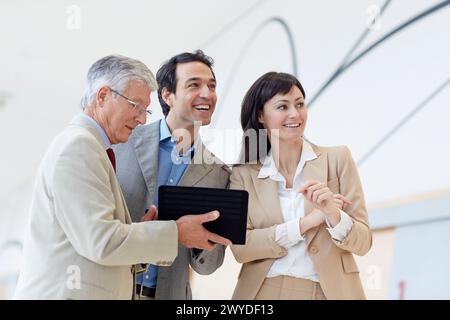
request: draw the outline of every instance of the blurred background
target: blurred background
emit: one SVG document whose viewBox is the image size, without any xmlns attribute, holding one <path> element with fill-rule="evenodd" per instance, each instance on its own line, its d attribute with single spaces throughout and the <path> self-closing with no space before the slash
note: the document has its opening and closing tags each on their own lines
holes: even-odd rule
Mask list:
<svg viewBox="0 0 450 320">
<path fill-rule="evenodd" d="M 369 210 L 369 217 L 374 236 L 373 249 L 365 256 L 357 259 L 368 299 L 450 299 L 450 168 L 450 1 L 418 0 L 277 0 L 213 1 L 201 0 L 129 1 L 1 0 L 0 5 L 0 131 L 1 141 L 0 178 L 0 299 L 11 299 L 20 267 L 22 241 L 28 220 L 28 211 L 35 173 L 51 140 L 80 110 L 78 105 L 83 89 L 86 72 L 93 62 L 105 55 L 118 53 L 142 60 L 155 72 L 163 61 L 180 52 L 201 49 L 214 58 L 219 100 L 211 125 L 201 131 L 204 142 L 227 163 L 233 163 L 238 153 L 240 103 L 246 90 L 259 76 L 268 71 L 283 71 L 297 75 L 305 88 L 310 112 L 306 134 L 310 141 L 320 145 L 348 145 L 358 166 Z M 229 250 L 223 267 L 209 277 L 192 273 L 193 299 L 230 299 L 240 267 Z M 152 95 L 153 112 L 149 122 L 163 117 L 156 97 Z"/>
</svg>

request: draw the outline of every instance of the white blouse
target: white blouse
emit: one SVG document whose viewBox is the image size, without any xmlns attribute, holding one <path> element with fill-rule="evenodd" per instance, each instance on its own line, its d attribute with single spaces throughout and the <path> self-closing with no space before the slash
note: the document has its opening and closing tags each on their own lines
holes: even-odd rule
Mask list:
<svg viewBox="0 0 450 320">
<path fill-rule="evenodd" d="M 286 181 L 284 177 L 278 170 L 275 164 L 271 150 L 268 154 L 258 175 L 258 178 L 270 178 L 278 183 L 278 192 L 284 223 L 276 226 L 276 242 L 280 245 L 287 249 L 287 255 L 276 260 L 271 267 L 268 273 L 267 277 L 273 277 L 281 275 L 285 275 L 299 278 L 303 278 L 318 282 L 319 280 L 312 261 L 308 255 L 305 238 L 302 237 L 300 233 L 299 221 L 304 215 L 304 196 L 297 191 L 303 183 L 302 174 L 303 169 L 306 162 L 317 158 L 317 156 L 309 143 L 304 140 L 303 143 L 302 153 L 294 177 L 293 184 L 293 188 L 286 188 Z M 345 212 L 341 210 L 341 220 L 333 229 L 327 220 L 328 230 L 334 240 L 343 241 L 352 228 L 353 222 L 349 216 Z"/>
</svg>

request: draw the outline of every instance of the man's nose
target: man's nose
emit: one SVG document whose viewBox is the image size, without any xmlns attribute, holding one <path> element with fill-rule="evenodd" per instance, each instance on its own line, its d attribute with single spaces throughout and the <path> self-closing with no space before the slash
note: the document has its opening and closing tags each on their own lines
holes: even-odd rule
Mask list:
<svg viewBox="0 0 450 320">
<path fill-rule="evenodd" d="M 141 125 L 146 123 L 148 113 L 146 112 L 142 112 L 137 115 L 136 119 Z"/>
<path fill-rule="evenodd" d="M 207 86 L 209 85 L 203 85 L 201 88 L 200 93 L 200 97 L 205 98 L 209 98 L 211 95 L 211 91 L 209 87 Z"/>
</svg>

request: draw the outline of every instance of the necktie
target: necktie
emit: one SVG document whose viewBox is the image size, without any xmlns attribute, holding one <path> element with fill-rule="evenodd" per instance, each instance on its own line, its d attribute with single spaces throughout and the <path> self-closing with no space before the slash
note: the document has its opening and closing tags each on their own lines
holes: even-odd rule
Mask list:
<svg viewBox="0 0 450 320">
<path fill-rule="evenodd" d="M 116 164 L 115 155 L 112 149 L 110 148 L 109 147 L 106 151 L 111 162 L 114 169 L 115 172 L 116 170 Z"/>
</svg>

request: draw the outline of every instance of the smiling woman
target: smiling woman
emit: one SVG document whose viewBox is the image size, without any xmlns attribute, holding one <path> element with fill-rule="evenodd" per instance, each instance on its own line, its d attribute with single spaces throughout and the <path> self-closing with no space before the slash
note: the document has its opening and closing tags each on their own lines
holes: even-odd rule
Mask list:
<svg viewBox="0 0 450 320">
<path fill-rule="evenodd" d="M 262 153 L 258 141 L 253 145 L 244 145 L 243 153 L 256 156 L 255 160 L 246 155 L 242 157 L 246 164 L 234 166 L 230 181 L 230 188 L 249 190 L 247 241 L 245 245 L 233 245 L 231 249 L 237 261 L 243 264 L 233 297 L 235 299 L 305 299 L 309 300 L 326 299 L 365 299 L 364 293 L 353 254 L 365 255 L 372 245 L 372 235 L 368 225 L 368 217 L 361 185 L 355 164 L 347 147 L 321 147 L 309 143 L 303 138 L 308 112 L 305 105 L 305 91 L 297 78 L 287 73 L 269 72 L 260 77 L 249 89 L 242 102 L 241 123 L 244 133 L 248 130 L 266 131 L 268 148 Z M 259 149 L 249 154 L 248 149 Z"/>
</svg>

